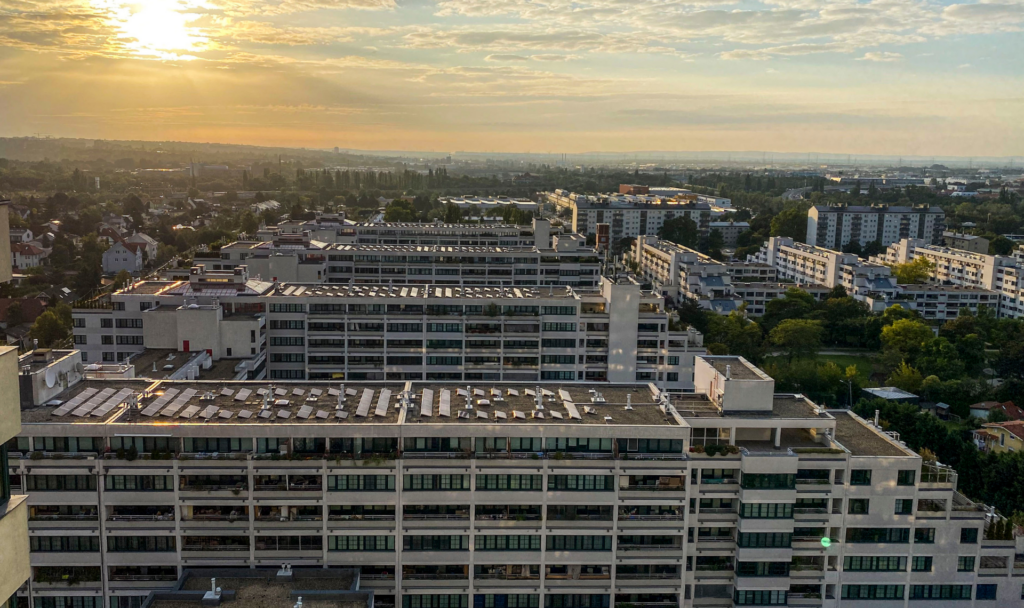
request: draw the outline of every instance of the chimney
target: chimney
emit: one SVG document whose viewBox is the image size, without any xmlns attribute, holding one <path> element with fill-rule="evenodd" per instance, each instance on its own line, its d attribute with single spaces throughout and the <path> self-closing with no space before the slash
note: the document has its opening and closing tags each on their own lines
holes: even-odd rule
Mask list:
<svg viewBox="0 0 1024 608">
<path fill-rule="evenodd" d="M 731 379 L 731 365 L 726 364 L 726 367 L 725 376 L 727 380 Z"/>
<path fill-rule="evenodd" d="M 875 409 L 874 422 L 875 427 L 879 427 L 879 419 L 880 411 Z"/>
</svg>

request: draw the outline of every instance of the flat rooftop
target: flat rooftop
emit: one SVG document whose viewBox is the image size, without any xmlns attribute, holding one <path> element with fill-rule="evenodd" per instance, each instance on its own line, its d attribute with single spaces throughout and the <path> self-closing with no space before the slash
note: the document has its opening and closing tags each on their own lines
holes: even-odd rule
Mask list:
<svg viewBox="0 0 1024 608">
<path fill-rule="evenodd" d="M 868 425 L 865 421 L 845 410 L 830 410 L 829 413 L 836 419 L 835 440 L 849 451 L 854 456 L 885 456 L 894 457 L 915 455 L 912 451 L 899 445 L 896 441 Z"/>
<path fill-rule="evenodd" d="M 554 286 L 550 288 L 526 287 L 497 287 L 433 286 L 427 285 L 413 286 L 378 284 L 309 284 L 283 283 L 276 286 L 270 295 L 282 296 L 375 298 L 464 299 L 476 299 L 485 302 L 497 298 L 508 299 L 512 298 L 521 299 L 558 298 L 575 299 L 577 295 L 572 289 L 565 286 Z"/>
<path fill-rule="evenodd" d="M 763 376 L 759 374 L 751 368 L 750 364 L 743 361 L 738 357 L 717 356 L 717 357 L 708 356 L 701 358 L 710 363 L 719 373 L 724 375 L 728 372 L 731 378 L 741 380 L 764 380 Z"/>
<path fill-rule="evenodd" d="M 298 597 L 303 597 L 303 608 L 366 608 L 371 604 L 372 592 L 360 592 L 353 589 L 356 576 L 349 570 L 317 570 L 317 576 L 294 569 L 292 580 L 278 580 L 275 571 L 257 570 L 230 575 L 233 569 L 218 569 L 187 571 L 176 590 L 165 592 L 155 592 L 154 601 L 146 608 L 199 608 L 203 607 L 200 592 L 210 591 L 210 579 L 215 577 L 217 586 L 229 594 L 233 593 L 233 600 L 228 605 L 236 605 L 246 608 L 292 608 L 296 603 Z"/>
</svg>

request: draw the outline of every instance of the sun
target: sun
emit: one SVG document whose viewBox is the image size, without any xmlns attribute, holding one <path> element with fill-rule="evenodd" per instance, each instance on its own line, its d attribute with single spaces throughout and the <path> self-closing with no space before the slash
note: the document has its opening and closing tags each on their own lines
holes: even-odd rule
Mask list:
<svg viewBox="0 0 1024 608">
<path fill-rule="evenodd" d="M 195 17 L 186 12 L 186 3 L 181 0 L 93 0 L 93 4 L 109 15 L 111 25 L 118 30 L 117 36 L 123 47 L 136 56 L 155 59 L 176 60 L 196 59 L 190 53 L 200 49 L 207 40 L 192 23 Z"/>
</svg>

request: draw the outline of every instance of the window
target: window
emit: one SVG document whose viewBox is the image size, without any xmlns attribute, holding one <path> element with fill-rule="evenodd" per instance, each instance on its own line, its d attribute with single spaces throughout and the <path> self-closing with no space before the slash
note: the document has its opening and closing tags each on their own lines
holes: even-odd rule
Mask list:
<svg viewBox="0 0 1024 608">
<path fill-rule="evenodd" d="M 757 519 L 785 519 L 792 518 L 793 514 L 793 505 L 790 503 L 741 503 L 740 508 L 739 517 Z"/>
<path fill-rule="evenodd" d="M 105 475 L 105 489 L 108 491 L 172 491 L 174 488 L 173 476 L 131 475 Z"/>
<path fill-rule="evenodd" d="M 916 470 L 899 470 L 897 477 L 897 486 L 911 486 L 915 485 L 916 477 Z"/>
<path fill-rule="evenodd" d="M 898 556 L 848 556 L 844 558 L 844 564 L 843 569 L 847 571 L 867 571 L 871 572 L 892 571 L 905 571 L 907 558 Z"/>
<path fill-rule="evenodd" d="M 858 470 L 852 470 L 850 477 L 850 485 L 871 485 L 871 470 L 860 469 Z"/>
<path fill-rule="evenodd" d="M 912 585 L 910 599 L 971 599 L 971 585 Z"/>
<path fill-rule="evenodd" d="M 614 491 L 614 476 L 608 475 L 549 475 L 548 482 L 548 489 L 559 491 Z"/>
<path fill-rule="evenodd" d="M 140 345 L 140 346 L 144 344 L 144 336 L 131 336 L 117 335 L 117 344 L 120 345 Z"/>
<path fill-rule="evenodd" d="M 246 438 L 199 438 L 187 437 L 183 439 L 183 451 L 187 453 L 217 453 L 248 452 L 252 450 L 252 444 L 250 439 Z"/>
<path fill-rule="evenodd" d="M 787 548 L 791 546 L 792 538 L 792 534 L 788 533 L 740 533 L 738 543 L 738 547 L 749 548 Z"/>
<path fill-rule="evenodd" d="M 168 552 L 176 550 L 175 536 L 112 536 L 108 538 L 108 551 L 113 552 Z"/>
<path fill-rule="evenodd" d="M 11 493 L 11 487 L 9 471 L 8 456 L 8 449 L 6 444 L 0 444 L 0 504 L 5 504 L 10 499 Z"/>
<path fill-rule="evenodd" d="M 328 477 L 328 489 L 331 491 L 395 491 L 395 475 L 333 475 Z"/>
<path fill-rule="evenodd" d="M 270 306 L 270 313 L 300 313 L 305 312 L 305 306 L 302 304 L 295 304 L 273 303 Z"/>
<path fill-rule="evenodd" d="M 466 490 L 470 489 L 470 476 L 463 474 L 407 474 L 403 476 L 403 490 L 417 491 L 426 490 Z"/>
<path fill-rule="evenodd" d="M 736 572 L 738 576 L 765 577 L 782 577 L 789 576 L 790 570 L 790 562 L 741 562 L 737 564 Z M 698 567 L 701 565 L 698 560 Z"/>
<path fill-rule="evenodd" d="M 331 536 L 328 540 L 328 551 L 394 551 L 395 547 L 395 540 L 394 536 Z"/>
<path fill-rule="evenodd" d="M 85 319 L 83 318 L 74 318 L 73 321 L 73 327 L 76 328 L 82 328 L 86 327 Z"/>
<path fill-rule="evenodd" d="M 414 551 L 461 551 L 469 549 L 468 535 L 407 535 L 403 537 L 403 550 Z"/>
<path fill-rule="evenodd" d="M 402 600 L 402 608 L 468 608 L 468 595 L 464 594 L 424 594 L 422 595 L 403 595 Z"/>
<path fill-rule="evenodd" d="M 542 328 L 545 332 L 551 331 L 554 332 L 572 332 L 576 331 L 576 323 L 567 322 L 544 322 Z"/>
<path fill-rule="evenodd" d="M 541 537 L 538 535 L 479 535 L 475 537 L 475 551 L 539 551 L 541 548 Z"/>
<path fill-rule="evenodd" d="M 115 324 L 117 328 L 136 328 L 140 329 L 143 328 L 143 321 L 140 317 L 136 319 L 117 319 Z"/>
<path fill-rule="evenodd" d="M 276 336 L 270 338 L 270 346 L 304 346 L 305 342 L 304 337 L 286 336 Z"/>
<path fill-rule="evenodd" d="M 275 330 L 301 330 L 305 328 L 305 322 L 302 320 L 270 320 L 270 329 Z"/>
<path fill-rule="evenodd" d="M 539 594 L 502 594 L 498 595 L 492 594 L 475 594 L 473 608 L 539 608 Z"/>
<path fill-rule="evenodd" d="M 113 318 L 102 318 L 100 321 L 100 328 L 113 328 Z M 123 302 L 122 305 L 123 307 Z"/>
<path fill-rule="evenodd" d="M 914 532 L 915 535 L 914 540 L 915 543 L 932 544 L 934 543 L 935 532 L 935 528 L 917 528 Z"/>
<path fill-rule="evenodd" d="M 100 546 L 99 537 L 89 536 L 30 536 L 30 551 L 35 552 L 98 552 Z"/>
<path fill-rule="evenodd" d="M 868 514 L 869 510 L 869 499 L 850 499 L 848 504 L 849 514 Z"/>
<path fill-rule="evenodd" d="M 904 585 L 843 585 L 842 590 L 842 599 L 902 599 L 904 595 Z"/>
<path fill-rule="evenodd" d="M 612 548 L 612 536 L 580 535 L 558 535 L 546 537 L 546 549 L 550 551 L 610 551 Z"/>
<path fill-rule="evenodd" d="M 795 476 L 792 474 L 757 474 L 743 473 L 741 480 L 741 487 L 745 489 L 791 489 L 795 487 Z"/>
<path fill-rule="evenodd" d="M 96 477 L 89 475 L 27 475 L 25 478 L 25 491 L 96 491 Z"/>
<path fill-rule="evenodd" d="M 975 556 L 959 556 L 957 562 L 957 572 L 974 572 L 975 568 Z"/>
<path fill-rule="evenodd" d="M 780 590 L 735 590 L 734 600 L 736 605 L 764 606 L 765 605 L 786 605 L 788 592 Z"/>
<path fill-rule="evenodd" d="M 932 560 L 934 559 L 930 556 L 917 556 L 912 558 L 912 571 L 917 572 L 931 572 L 933 567 Z"/>
<path fill-rule="evenodd" d="M 975 598 L 978 600 L 995 600 L 997 595 L 997 584 L 978 584 L 976 587 L 976 591 Z"/>
<path fill-rule="evenodd" d="M 79 345 L 83 345 L 87 344 L 87 336 L 85 335 L 74 335 L 74 344 Z"/>
<path fill-rule="evenodd" d="M 895 504 L 895 514 L 900 515 L 909 515 L 913 514 L 913 499 L 896 499 Z"/>
<path fill-rule="evenodd" d="M 543 490 L 543 475 L 510 474 L 478 474 L 476 477 L 476 491 L 501 490 L 513 490 L 526 491 Z"/>
<path fill-rule="evenodd" d="M 909 528 L 847 528 L 846 535 L 846 541 L 850 543 L 907 543 L 909 540 Z"/>
<path fill-rule="evenodd" d="M 976 544 L 978 541 L 978 528 L 962 528 L 960 535 L 960 544 Z"/>
</svg>

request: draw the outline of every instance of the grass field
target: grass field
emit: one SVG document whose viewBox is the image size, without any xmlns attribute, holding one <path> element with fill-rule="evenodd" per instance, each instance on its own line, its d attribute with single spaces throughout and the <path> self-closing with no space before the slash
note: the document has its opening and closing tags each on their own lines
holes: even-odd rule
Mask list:
<svg viewBox="0 0 1024 608">
<path fill-rule="evenodd" d="M 866 382 L 868 378 L 875 368 L 875 361 L 872 357 L 866 355 L 817 355 L 816 360 L 820 362 L 831 361 L 844 370 L 851 365 L 857 365 L 858 377 L 862 384 Z"/>
</svg>

